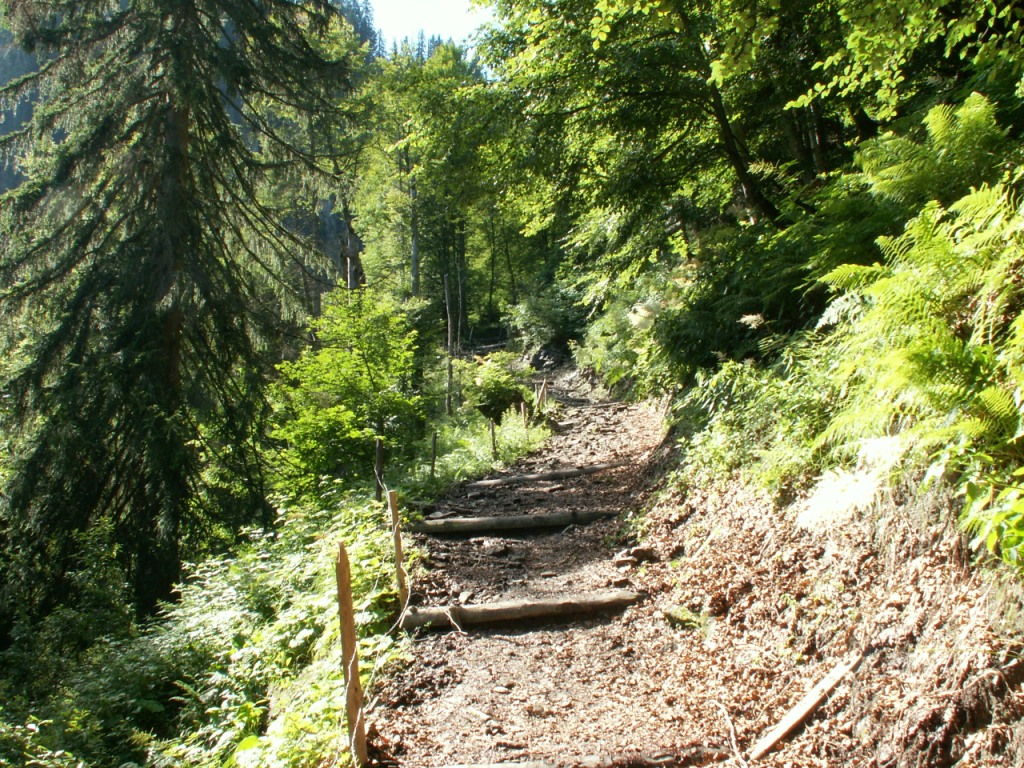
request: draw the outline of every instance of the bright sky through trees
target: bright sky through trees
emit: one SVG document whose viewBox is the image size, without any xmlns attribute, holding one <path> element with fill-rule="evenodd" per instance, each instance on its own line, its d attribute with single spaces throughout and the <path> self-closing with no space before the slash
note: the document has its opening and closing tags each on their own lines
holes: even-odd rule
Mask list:
<svg viewBox="0 0 1024 768">
<path fill-rule="evenodd" d="M 446 40 L 450 38 L 457 42 L 464 40 L 491 16 L 488 9 L 474 7 L 470 0 L 373 0 L 375 28 L 381 30 L 386 46 L 393 40 L 415 39 L 421 29 L 428 38 L 436 35 Z"/>
</svg>

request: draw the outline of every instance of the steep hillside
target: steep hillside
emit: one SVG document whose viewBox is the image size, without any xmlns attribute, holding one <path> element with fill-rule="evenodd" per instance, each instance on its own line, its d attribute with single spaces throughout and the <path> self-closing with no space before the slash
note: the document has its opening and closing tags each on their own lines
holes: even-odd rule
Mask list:
<svg viewBox="0 0 1024 768">
<path fill-rule="evenodd" d="M 607 404 L 599 408 L 567 407 L 559 418 L 569 432 L 555 437 L 542 454 L 514 471 L 628 456 L 632 465 L 580 480 L 507 486 L 483 493 L 457 488 L 438 508 L 441 512 L 503 516 L 595 507 L 593 488 L 624 514 L 617 520 L 541 533 L 483 535 L 426 541 L 429 567 L 414 587 L 414 602 L 454 605 L 487 604 L 503 597 L 573 595 L 581 599 L 596 587 L 630 587 L 644 597 L 620 615 L 525 622 L 420 634 L 410 664 L 379 690 L 373 715 L 381 764 L 423 767 L 477 765 L 540 766 L 733 765 L 814 766 L 1012 766 L 1024 759 L 1019 630 L 1011 624 L 1021 589 L 969 564 L 961 533 L 954 527 L 956 504 L 944 492 L 866 494 L 855 476 L 827 478 L 813 496 L 782 506 L 734 476 L 713 487 L 688 487 L 669 472 L 680 460 L 672 437 L 655 452 L 649 412 Z M 752 755 L 806 693 L 831 675 L 834 681 L 784 738 L 756 760 Z"/>
</svg>

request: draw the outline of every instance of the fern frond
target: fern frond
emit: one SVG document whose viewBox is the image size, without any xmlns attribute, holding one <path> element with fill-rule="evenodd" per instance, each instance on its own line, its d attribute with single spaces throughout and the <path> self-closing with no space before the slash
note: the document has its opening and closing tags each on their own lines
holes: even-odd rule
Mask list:
<svg viewBox="0 0 1024 768">
<path fill-rule="evenodd" d="M 957 113 L 952 105 L 942 104 L 935 107 L 929 111 L 923 122 L 931 142 L 940 147 L 948 146 L 954 137 L 958 124 L 956 117 Z"/>
<path fill-rule="evenodd" d="M 920 206 L 930 200 L 950 202 L 960 197 L 972 188 L 988 182 L 993 182 L 999 177 L 1007 134 L 997 123 L 994 105 L 979 94 L 971 94 L 959 108 L 941 104 L 931 109 L 924 121 L 926 140 L 922 143 L 888 133 L 866 145 L 858 157 L 866 179 L 875 193 L 898 203 L 910 206 Z"/>
<path fill-rule="evenodd" d="M 838 291 L 862 291 L 880 279 L 891 275 L 891 269 L 878 263 L 868 266 L 852 264 L 846 264 L 835 268 L 822 277 L 821 281 Z"/>
<path fill-rule="evenodd" d="M 991 386 L 982 391 L 977 398 L 977 402 L 983 412 L 989 419 L 989 423 L 1010 434 L 1015 434 L 1018 430 L 1018 424 L 1020 420 L 1020 413 L 1016 402 L 1011 394 L 1001 387 Z"/>
</svg>

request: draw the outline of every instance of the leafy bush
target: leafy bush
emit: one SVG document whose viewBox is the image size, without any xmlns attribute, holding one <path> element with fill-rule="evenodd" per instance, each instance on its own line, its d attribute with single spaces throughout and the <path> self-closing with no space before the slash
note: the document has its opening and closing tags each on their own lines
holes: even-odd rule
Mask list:
<svg viewBox="0 0 1024 768">
<path fill-rule="evenodd" d="M 582 297 L 579 292 L 560 283 L 555 283 L 524 299 L 508 308 L 507 319 L 513 333 L 521 342 L 528 355 L 546 347 L 567 349 L 569 341 L 579 337 L 583 332 L 587 312 L 581 304 Z"/>
<path fill-rule="evenodd" d="M 782 336 L 804 329 L 814 321 L 824 305 L 823 295 L 807 288 L 807 258 L 810 245 L 762 225 L 745 227 L 722 226 L 703 233 L 694 258 L 683 263 L 671 277 L 672 287 L 656 319 L 653 331 L 657 347 L 656 360 L 681 384 L 690 384 L 698 370 L 715 368 L 725 360 L 739 361 L 764 358 L 763 342 L 773 336 Z"/>
<path fill-rule="evenodd" d="M 950 478 L 965 498 L 964 524 L 976 534 L 975 543 L 1018 565 L 1024 561 L 1024 490 L 1013 473 L 1024 459 L 1022 408 L 1024 346 L 1022 285 L 1019 276 L 1024 260 L 1022 213 L 1016 192 L 1024 173 L 1011 170 L 1002 182 L 986 187 L 1002 168 L 1018 168 L 990 104 L 975 93 L 959 107 L 939 106 L 928 112 L 922 141 L 888 134 L 862 148 L 863 173 L 852 187 L 845 181 L 833 182 L 854 192 L 853 196 L 828 194 L 822 213 L 841 216 L 834 222 L 815 214 L 778 236 L 728 235 L 723 242 L 743 245 L 724 262 L 705 262 L 719 282 L 699 283 L 667 315 L 660 340 L 685 366 L 710 362 L 708 339 L 723 345 L 725 360 L 712 375 L 700 373 L 682 408 L 693 430 L 686 461 L 689 472 L 706 481 L 741 467 L 779 490 L 830 467 L 851 461 L 874 438 L 897 436 L 902 447 L 902 470 Z M 818 324 L 826 332 L 760 336 L 700 329 L 698 307 L 717 324 L 752 306 L 750 286 L 723 284 L 723 275 L 743 275 L 761 248 L 765 265 L 780 263 L 771 254 L 787 247 L 806 254 L 809 243 L 824 249 L 809 262 L 812 272 L 845 255 L 850 261 L 828 271 L 822 278 L 835 295 Z M 910 219 L 902 232 L 879 237 L 874 264 L 868 248 L 843 246 L 854 226 L 887 229 L 898 214 Z M 752 287 L 777 276 L 770 268 L 750 278 Z M 693 336 L 707 351 L 687 342 Z M 842 220 L 862 214 L 864 222 Z"/>
<path fill-rule="evenodd" d="M 466 407 L 474 408 L 495 423 L 501 423 L 506 412 L 523 404 L 532 404 L 532 392 L 526 385 L 533 370 L 521 364 L 515 354 L 509 352 L 497 352 L 485 357 L 478 357 L 471 361 L 457 360 L 456 364 L 463 382 L 462 387 Z"/>
<path fill-rule="evenodd" d="M 884 261 L 870 266 L 846 264 L 824 277 L 838 295 L 829 314 L 835 322 L 842 361 L 836 377 L 846 396 L 821 438 L 821 445 L 847 451 L 864 439 L 888 435 L 900 437 L 904 472 L 927 469 L 929 477 L 948 477 L 965 498 L 964 525 L 975 534 L 974 542 L 1019 567 L 1024 564 L 1024 493 L 1014 473 L 1024 460 L 1022 408 L 1024 340 L 1021 312 L 1024 302 L 1020 273 L 1024 260 L 1024 218 L 1016 191 L 1022 175 L 1018 169 L 993 186 L 983 184 L 1007 158 L 994 156 L 995 149 L 1006 145 L 990 104 L 975 94 L 959 108 L 937 107 L 927 117 L 928 140 L 919 146 L 889 137 L 877 145 L 870 174 L 882 194 L 920 201 L 922 185 L 940 199 L 976 184 L 980 186 L 947 207 L 931 201 L 908 223 L 902 235 L 880 240 Z"/>
<path fill-rule="evenodd" d="M 83 768 L 84 764 L 65 750 L 51 748 L 45 744 L 52 723 L 31 718 L 25 723 L 12 721 L 2 707 L 0 707 L 0 766 L 33 766 L 37 768 Z"/>
<path fill-rule="evenodd" d="M 372 474 L 374 443 L 378 437 L 394 447 L 408 445 L 416 433 L 420 416 L 420 398 L 413 388 L 414 333 L 400 302 L 385 294 L 362 289 L 353 291 L 337 290 L 325 302 L 324 315 L 312 325 L 318 345 L 304 353 L 297 360 L 280 365 L 282 380 L 274 389 L 277 415 L 273 436 L 287 445 L 280 458 L 281 476 L 290 488 L 300 481 L 308 487 L 320 477 L 328 475 L 352 479 Z"/>
<path fill-rule="evenodd" d="M 846 298 L 855 296 L 857 309 L 845 338 L 842 380 L 849 396 L 823 436 L 830 444 L 842 444 L 876 435 L 899 434 L 910 466 L 929 466 L 931 476 L 949 475 L 966 497 L 965 523 L 990 550 L 1019 565 L 1024 555 L 1024 504 L 1013 472 L 1024 459 L 1021 413 L 1024 349 L 1020 311 L 1024 301 L 1019 275 L 1024 259 L 1024 219 L 1010 188 L 1000 185 L 975 191 L 946 210 L 934 203 L 926 207 L 901 237 L 884 241 L 887 266 L 838 269 L 828 279 Z"/>
<path fill-rule="evenodd" d="M 656 318 L 666 304 L 666 292 L 658 286 L 669 281 L 660 271 L 648 278 L 636 281 L 631 289 L 624 289 L 608 300 L 601 312 L 592 319 L 581 342 L 573 346 L 573 354 L 578 367 L 592 371 L 600 377 L 602 384 L 612 392 L 619 394 L 647 395 L 672 389 L 673 383 L 657 352 L 653 331 Z"/>
<path fill-rule="evenodd" d="M 687 440 L 683 474 L 693 483 L 712 486 L 742 467 L 749 477 L 777 493 L 785 493 L 802 486 L 825 466 L 826 460 L 817 449 L 816 439 L 826 425 L 838 402 L 839 392 L 830 379 L 836 360 L 834 350 L 816 334 L 806 333 L 772 340 L 781 349 L 771 365 L 763 366 L 752 362 L 726 362 L 712 375 L 698 375 L 698 381 L 682 401 L 678 415 L 692 434 Z"/>
<path fill-rule="evenodd" d="M 34 708 L 52 724 L 19 724 L 4 712 L 0 720 L 0 749 L 39 756 L 39 764 L 59 768 L 72 764 L 68 751 L 92 766 L 119 765 L 127 761 L 159 766 L 224 766 L 237 753 L 260 758 L 255 764 L 305 765 L 344 748 L 337 734 L 344 707 L 334 583 L 334 557 L 339 539 L 349 545 L 366 677 L 401 653 L 403 645 L 387 636 L 398 604 L 392 579 L 390 536 L 380 506 L 345 493 L 340 482 L 332 481 L 319 488 L 319 502 L 282 507 L 276 536 L 250 533 L 250 544 L 234 557 L 215 559 L 194 568 L 181 590 L 181 601 L 166 607 L 161 620 L 132 635 L 102 639 L 78 657 L 46 704 Z M 270 755 L 290 755 L 284 762 L 272 762 Z"/>
</svg>

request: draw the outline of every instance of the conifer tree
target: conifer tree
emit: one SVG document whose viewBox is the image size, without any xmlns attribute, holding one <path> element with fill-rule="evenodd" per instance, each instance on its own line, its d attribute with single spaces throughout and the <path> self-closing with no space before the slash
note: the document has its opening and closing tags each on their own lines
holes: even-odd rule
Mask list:
<svg viewBox="0 0 1024 768">
<path fill-rule="evenodd" d="M 273 177 L 327 167 L 332 145 L 315 138 L 318 127 L 336 123 L 353 56 L 337 7 L 326 0 L 55 0 L 0 3 L 0 10 L 18 45 L 37 54 L 41 68 L 0 88 L 0 110 L 30 95 L 38 100 L 31 124 L 4 137 L 0 145 L 27 179 L 4 197 L 0 215 L 0 429 L 12 439 L 13 455 L 0 502 L 0 556 L 3 560 L 0 631 L 6 635 L 18 613 L 31 621 L 73 596 L 71 575 L 88 567 L 80 542 L 91 528 L 110 530 L 138 611 L 151 612 L 180 577 L 181 545 L 217 523 L 216 511 L 200 504 L 204 461 L 215 453 L 243 485 L 254 522 L 266 508 L 256 443 L 265 410 L 260 377 L 287 266 L 307 264 L 304 241 L 289 231 L 261 191 Z"/>
</svg>

